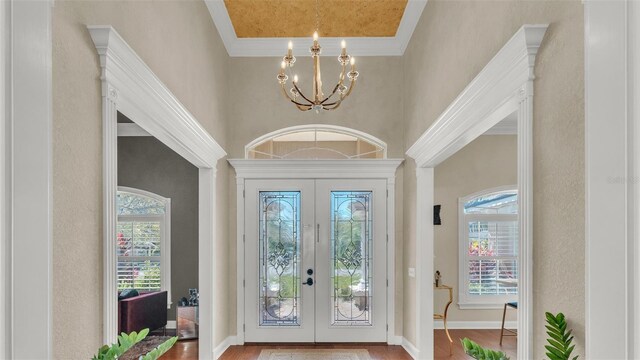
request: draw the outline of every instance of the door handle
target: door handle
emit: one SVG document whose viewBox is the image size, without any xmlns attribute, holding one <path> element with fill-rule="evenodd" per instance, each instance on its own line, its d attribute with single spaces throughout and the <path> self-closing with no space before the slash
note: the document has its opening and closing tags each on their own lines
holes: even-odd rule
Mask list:
<svg viewBox="0 0 640 360">
<path fill-rule="evenodd" d="M 310 277 L 308 277 L 306 282 L 305 282 L 301 284 L 306 285 L 312 286 L 314 282 L 312 278 Z"/>
</svg>

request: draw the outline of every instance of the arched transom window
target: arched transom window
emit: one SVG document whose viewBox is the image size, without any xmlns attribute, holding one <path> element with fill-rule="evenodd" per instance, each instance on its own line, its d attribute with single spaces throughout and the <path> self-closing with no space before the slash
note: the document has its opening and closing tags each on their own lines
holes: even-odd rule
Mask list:
<svg viewBox="0 0 640 360">
<path fill-rule="evenodd" d="M 117 271 L 118 291 L 129 289 L 135 289 L 141 292 L 149 292 L 165 290 L 168 292 L 169 306 L 171 297 L 170 272 L 171 268 L 170 263 L 170 215 L 171 203 L 170 199 L 143 190 L 119 186 L 116 199 L 117 213 Z"/>
<path fill-rule="evenodd" d="M 282 129 L 263 136 L 253 141 L 245 147 L 245 156 L 249 159 L 379 159 L 386 158 L 386 143 L 367 134 L 351 129 L 337 126 L 325 125 L 306 125 Z"/>
</svg>

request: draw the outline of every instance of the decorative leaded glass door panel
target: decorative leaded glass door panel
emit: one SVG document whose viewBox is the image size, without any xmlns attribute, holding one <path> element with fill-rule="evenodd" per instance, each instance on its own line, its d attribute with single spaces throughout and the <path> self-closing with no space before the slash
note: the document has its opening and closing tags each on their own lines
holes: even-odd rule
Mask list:
<svg viewBox="0 0 640 360">
<path fill-rule="evenodd" d="M 316 180 L 316 219 L 318 226 L 318 239 L 316 243 L 316 342 L 387 342 L 386 329 L 387 322 L 386 307 L 386 180 Z"/>
<path fill-rule="evenodd" d="M 245 342 L 386 342 L 386 180 L 247 180 L 245 186 Z"/>
<path fill-rule="evenodd" d="M 314 180 L 269 180 L 253 181 L 247 180 L 245 190 L 245 224 L 246 230 L 245 251 L 245 339 L 249 342 L 314 342 L 314 285 L 302 285 L 307 279 L 307 269 L 314 269 Z"/>
</svg>

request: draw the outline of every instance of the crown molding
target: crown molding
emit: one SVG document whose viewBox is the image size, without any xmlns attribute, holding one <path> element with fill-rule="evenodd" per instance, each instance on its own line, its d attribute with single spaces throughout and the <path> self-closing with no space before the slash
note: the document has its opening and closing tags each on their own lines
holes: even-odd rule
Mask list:
<svg viewBox="0 0 640 360">
<path fill-rule="evenodd" d="M 118 105 L 118 110 L 130 118 L 136 119 L 136 124 L 197 166 L 216 168 L 217 160 L 227 155 L 224 150 L 202 126 L 197 120 L 160 80 L 111 25 L 87 26 L 100 58 L 100 64 L 102 69 L 103 93 Z"/>
<path fill-rule="evenodd" d="M 517 135 L 518 126 L 517 125 L 517 117 L 514 113 L 491 128 L 482 135 Z"/>
<path fill-rule="evenodd" d="M 405 154 L 415 160 L 418 167 L 433 167 L 459 150 L 468 143 L 467 139 L 474 139 L 486 132 L 518 109 L 519 101 L 525 96 L 530 95 L 526 84 L 534 79 L 533 69 L 536 55 L 548 26 L 546 23 L 539 25 L 524 25 L 515 34 L 460 94 L 408 150 Z"/>
<path fill-rule="evenodd" d="M 331 37 L 321 38 L 323 50 L 323 55 L 338 56 L 341 51 L 340 43 L 343 39 L 347 41 L 350 53 L 356 56 L 402 56 L 407 47 L 426 4 L 428 0 L 408 0 L 404 13 L 395 36 L 391 37 L 353 37 L 339 38 Z M 294 54 L 308 54 L 311 38 L 237 38 L 235 31 L 223 0 L 204 0 L 230 57 L 280 57 L 285 54 L 288 40 L 292 40 Z"/>
</svg>

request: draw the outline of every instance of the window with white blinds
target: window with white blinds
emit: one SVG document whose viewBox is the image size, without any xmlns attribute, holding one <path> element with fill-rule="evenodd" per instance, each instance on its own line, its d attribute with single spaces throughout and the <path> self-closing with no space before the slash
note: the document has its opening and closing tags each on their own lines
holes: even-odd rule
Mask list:
<svg viewBox="0 0 640 360">
<path fill-rule="evenodd" d="M 505 301 L 517 301 L 518 262 L 518 250 L 519 236 L 517 206 L 517 192 L 514 188 L 505 189 L 493 189 L 469 196 L 460 200 L 459 215 L 460 226 L 459 269 L 460 279 L 459 304 L 461 308 L 489 308 L 504 305 Z"/>
<path fill-rule="evenodd" d="M 118 291 L 129 289 L 136 289 L 140 293 L 167 290 L 170 298 L 170 199 L 138 189 L 119 187 L 117 198 L 118 219 L 117 228 L 117 271 Z"/>
</svg>

